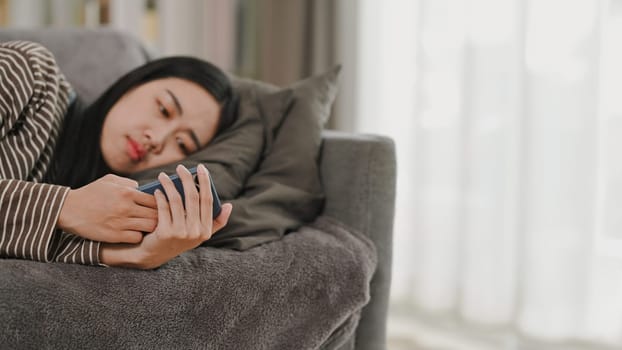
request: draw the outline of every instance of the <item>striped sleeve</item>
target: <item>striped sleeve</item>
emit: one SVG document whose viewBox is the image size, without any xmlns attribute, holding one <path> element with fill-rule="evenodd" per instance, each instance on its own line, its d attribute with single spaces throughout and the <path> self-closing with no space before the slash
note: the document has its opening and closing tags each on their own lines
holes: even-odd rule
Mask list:
<svg viewBox="0 0 622 350">
<path fill-rule="evenodd" d="M 53 56 L 48 50 L 39 44 L 22 41 L 0 43 L 0 257 L 99 265 L 99 243 L 83 239 L 57 229 L 56 224 L 65 198 L 69 191 L 67 187 L 40 183 L 50 163 L 66 111 L 71 87 L 60 72 Z"/>
<path fill-rule="evenodd" d="M 16 41 L 0 44 L 0 159 L 2 163 L 0 170 L 0 177 L 7 178 L 41 181 L 49 165 L 67 108 L 69 92 L 71 88 L 60 72 L 51 53 L 41 45 L 29 42 Z"/>
</svg>

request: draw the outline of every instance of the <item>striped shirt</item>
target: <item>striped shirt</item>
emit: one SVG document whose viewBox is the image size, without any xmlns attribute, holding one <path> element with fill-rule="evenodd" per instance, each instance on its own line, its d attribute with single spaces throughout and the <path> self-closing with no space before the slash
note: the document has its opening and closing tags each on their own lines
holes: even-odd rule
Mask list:
<svg viewBox="0 0 622 350">
<path fill-rule="evenodd" d="M 51 161 L 68 106 L 69 96 L 74 92 L 59 69 L 51 52 L 39 44 L 22 41 L 0 43 L 0 258 L 15 258 L 49 262 L 60 262 L 99 265 L 99 242 L 91 241 L 63 231 L 55 227 L 65 199 L 70 189 L 62 186 L 41 183 Z"/>
</svg>

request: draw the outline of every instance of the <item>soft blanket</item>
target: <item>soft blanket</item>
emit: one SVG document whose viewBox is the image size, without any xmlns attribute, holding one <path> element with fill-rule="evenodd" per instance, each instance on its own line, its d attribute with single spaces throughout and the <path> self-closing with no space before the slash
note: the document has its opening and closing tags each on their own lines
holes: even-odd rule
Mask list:
<svg viewBox="0 0 622 350">
<path fill-rule="evenodd" d="M 2 348 L 39 349 L 128 349 L 132 348 L 177 349 L 335 349 L 353 333 L 359 312 L 369 299 L 369 283 L 375 268 L 376 258 L 374 247 L 367 238 L 346 228 L 333 219 L 321 216 L 313 223 L 303 227 L 279 240 L 242 251 L 202 247 L 185 253 L 157 270 L 145 271 L 90 267 L 58 263 L 47 264 L 18 260 L 0 260 L 0 342 Z"/>
</svg>

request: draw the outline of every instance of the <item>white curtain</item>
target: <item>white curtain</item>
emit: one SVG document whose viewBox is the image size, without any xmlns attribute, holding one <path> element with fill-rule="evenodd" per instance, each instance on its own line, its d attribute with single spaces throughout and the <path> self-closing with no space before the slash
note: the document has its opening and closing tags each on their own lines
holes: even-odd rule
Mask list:
<svg viewBox="0 0 622 350">
<path fill-rule="evenodd" d="M 394 279 L 392 301 L 394 314 L 414 318 L 453 319 L 453 324 L 473 335 L 502 334 L 521 342 L 534 339 L 544 344 L 606 344 L 622 347 L 622 0 L 364 0 L 353 4 L 359 19 L 357 39 L 357 83 L 355 89 L 356 130 L 388 134 L 395 138 L 398 152 L 398 194 L 395 233 Z"/>
</svg>

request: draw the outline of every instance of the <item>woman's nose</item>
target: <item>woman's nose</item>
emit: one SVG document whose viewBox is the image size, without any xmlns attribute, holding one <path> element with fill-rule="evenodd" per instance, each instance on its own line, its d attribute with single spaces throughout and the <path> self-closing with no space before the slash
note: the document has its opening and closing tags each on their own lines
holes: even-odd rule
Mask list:
<svg viewBox="0 0 622 350">
<path fill-rule="evenodd" d="M 147 129 L 143 132 L 147 142 L 146 146 L 151 153 L 157 154 L 161 153 L 166 140 L 167 134 L 164 130 Z"/>
</svg>

